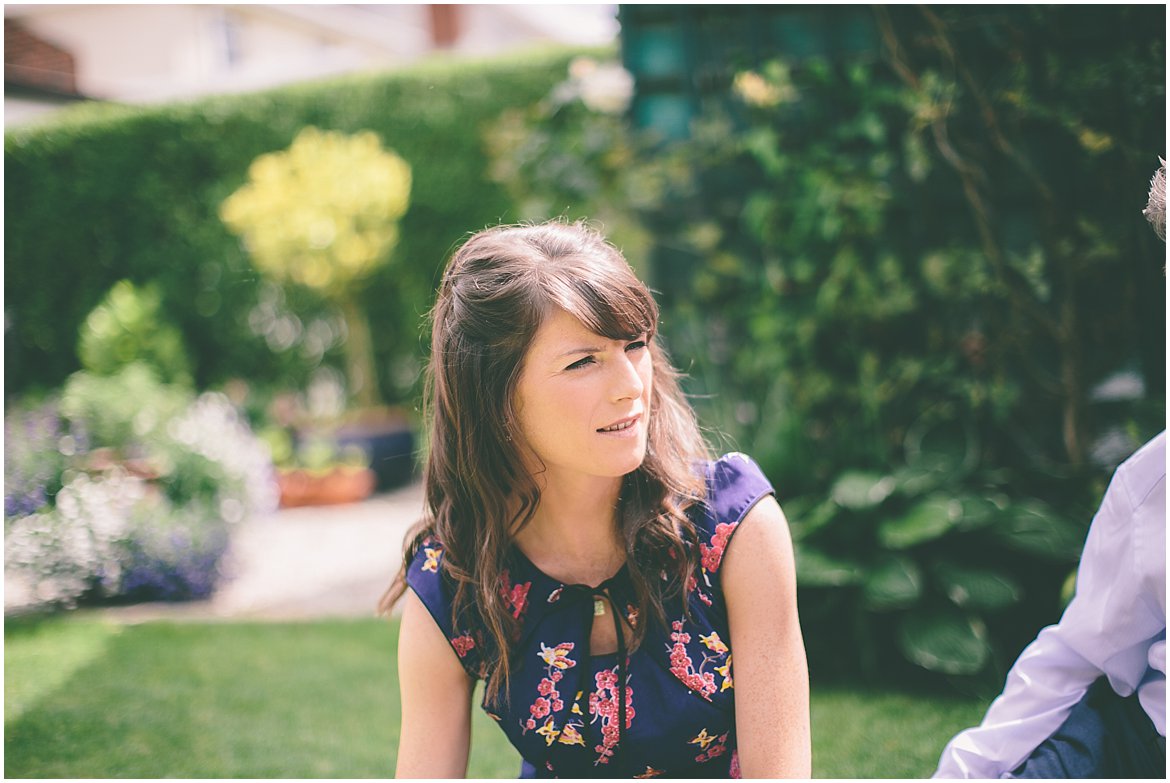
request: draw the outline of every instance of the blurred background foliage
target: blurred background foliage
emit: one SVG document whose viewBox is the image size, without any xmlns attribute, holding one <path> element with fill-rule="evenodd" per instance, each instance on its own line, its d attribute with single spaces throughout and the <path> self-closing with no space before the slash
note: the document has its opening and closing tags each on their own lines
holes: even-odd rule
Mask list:
<svg viewBox="0 0 1170 783">
<path fill-rule="evenodd" d="M 182 332 L 197 386 L 204 388 L 246 373 L 249 380 L 303 390 L 320 366 L 342 366 L 344 325 L 325 297 L 308 287 L 281 287 L 267 281 L 253 268 L 241 243 L 219 219 L 219 205 L 245 182 L 255 157 L 286 149 L 306 125 L 351 134 L 369 130 L 414 169 L 409 211 L 398 224 L 397 262 L 370 275 L 357 298 L 370 319 L 381 399 L 391 403 L 410 403 L 416 394 L 420 352 L 419 321 L 430 306 L 432 288 L 448 252 L 471 231 L 509 218 L 512 205 L 501 187 L 485 176 L 488 165 L 479 130 L 508 107 L 535 101 L 561 79 L 572 54 L 558 51 L 471 64 L 435 62 L 389 73 L 350 76 L 243 96 L 229 96 L 164 107 L 83 106 L 50 125 L 15 129 L 5 134 L 6 395 L 51 389 L 79 366 L 75 350 L 79 326 L 118 280 L 157 284 L 165 314 Z"/>
<path fill-rule="evenodd" d="M 815 51 L 706 69 L 687 138 L 670 138 L 672 126 L 633 128 L 623 116 L 598 113 L 562 87 L 528 109 L 507 113 L 488 135 L 497 156 L 493 170 L 529 219 L 558 214 L 602 217 L 611 236 L 628 237 L 664 301 L 662 334 L 685 371 L 702 420 L 730 444 L 757 457 L 777 487 L 793 525 L 806 642 L 813 671 L 888 676 L 913 664 L 943 675 L 982 675 L 995 682 L 1025 642 L 1062 610 L 1061 586 L 1074 568 L 1087 527 L 1113 466 L 1162 427 L 1165 419 L 1164 247 L 1141 215 L 1165 136 L 1163 9 L 932 8 L 867 9 L 875 47 L 831 58 Z"/>
<path fill-rule="evenodd" d="M 241 238 L 255 267 L 276 283 L 306 287 L 320 294 L 340 311 L 345 327 L 342 343 L 346 358 L 349 393 L 364 407 L 376 406 L 380 398 L 368 318 L 357 297 L 373 271 L 390 262 L 399 238 L 398 223 L 410 203 L 411 167 L 391 150 L 384 150 L 377 136 L 369 131 L 350 135 L 308 127 L 300 132 L 286 151 L 262 154 L 249 166 L 249 180 L 222 203 L 219 214 L 229 228 Z"/>
<path fill-rule="evenodd" d="M 287 288 L 263 280 L 218 217 L 219 204 L 241 185 L 255 156 L 286 148 L 303 127 L 373 133 L 411 167 L 413 184 L 393 263 L 372 271 L 358 299 L 368 315 L 382 399 L 413 407 L 424 353 L 421 326 L 442 264 L 460 238 L 487 224 L 563 216 L 595 219 L 660 294 L 663 335 L 714 442 L 753 454 L 777 487 L 796 538 L 802 621 L 814 675 L 982 677 L 993 683 L 1041 626 L 1056 619 L 1093 510 L 1116 463 L 1163 427 L 1165 416 L 1165 248 L 1142 218 L 1148 182 L 1165 150 L 1165 10 L 1160 7 L 855 7 L 835 30 L 853 43 L 840 49 L 792 45 L 713 49 L 693 74 L 688 111 L 655 125 L 655 79 L 639 72 L 638 25 L 623 28 L 624 52 L 568 52 L 471 64 L 442 64 L 162 109 L 77 111 L 59 124 L 6 134 L 6 402 L 38 399 L 83 365 L 95 374 L 119 364 L 91 348 L 73 352 L 122 316 L 127 285 L 161 327 L 145 331 L 125 320 L 144 357 L 187 356 L 153 361 L 169 380 L 188 366 L 195 390 L 216 387 L 241 376 L 264 397 L 309 388 L 342 365 L 343 326 L 327 298 L 307 287 Z M 676 7 L 706 34 L 741 7 Z M 170 347 L 163 321 L 181 333 L 184 353 Z M 125 341 L 105 340 L 105 353 L 121 357 Z"/>
</svg>

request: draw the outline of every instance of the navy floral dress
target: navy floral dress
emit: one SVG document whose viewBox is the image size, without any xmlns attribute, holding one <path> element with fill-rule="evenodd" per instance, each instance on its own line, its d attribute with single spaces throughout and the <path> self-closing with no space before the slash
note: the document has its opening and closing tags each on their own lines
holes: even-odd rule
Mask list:
<svg viewBox="0 0 1170 783">
<path fill-rule="evenodd" d="M 708 497 L 689 511 L 700 538 L 700 563 L 686 585 L 689 619 L 681 606 L 667 607 L 669 628 L 649 628 L 641 647 L 627 656 L 623 643 L 616 653 L 591 655 L 588 647 L 594 620 L 594 597 L 605 594 L 613 606 L 625 606 L 630 625 L 637 624 L 633 589 L 626 567 L 597 588 L 562 583 L 543 574 L 516 549 L 500 591 L 522 626 L 507 701 L 482 705 L 524 757 L 521 777 L 739 777 L 734 718 L 734 692 L 727 612 L 718 575 L 725 547 L 749 508 L 774 490 L 757 465 L 743 454 L 731 453 L 707 465 Z M 447 637 L 469 675 L 482 679 L 482 653 L 491 636 L 480 624 L 461 616 L 453 626 L 451 614 L 453 588 L 439 567 L 444 553 L 441 543 L 431 537 L 422 544 L 408 570 L 407 580 Z"/>
</svg>

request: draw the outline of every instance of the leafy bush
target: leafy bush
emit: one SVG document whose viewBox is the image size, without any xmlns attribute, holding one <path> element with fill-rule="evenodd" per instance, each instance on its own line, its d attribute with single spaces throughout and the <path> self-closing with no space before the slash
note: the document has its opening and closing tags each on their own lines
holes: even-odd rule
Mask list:
<svg viewBox="0 0 1170 783">
<path fill-rule="evenodd" d="M 412 401 L 418 389 L 419 320 L 430 305 L 437 272 L 453 245 L 470 230 L 516 218 L 509 197 L 485 175 L 488 164 L 479 129 L 508 107 L 526 105 L 548 91 L 573 52 L 556 51 L 475 62 L 432 62 L 388 73 L 356 75 L 241 96 L 218 97 L 180 105 L 149 107 L 82 106 L 48 125 L 12 130 L 5 134 L 5 186 L 6 394 L 54 388 L 79 367 L 74 353 L 79 325 L 118 280 L 157 285 L 165 311 L 182 333 L 197 387 L 206 389 L 246 372 L 252 382 L 303 389 L 316 368 L 343 365 L 344 326 L 329 303 L 311 289 L 285 290 L 257 276 L 243 248 L 218 218 L 220 204 L 245 181 L 250 163 L 261 154 L 285 149 L 305 126 L 346 133 L 373 132 L 412 167 L 411 209 L 401 220 L 395 264 L 372 273 L 357 302 L 369 316 L 379 389 L 386 402 Z"/>
<path fill-rule="evenodd" d="M 87 317 L 80 330 L 77 353 L 84 369 L 99 375 L 109 375 L 136 361 L 146 363 L 155 369 L 164 381 L 189 386 L 192 382 L 189 362 L 180 332 L 161 314 L 161 295 L 156 284 L 138 288 L 131 281 L 123 280 L 114 285 L 103 300 Z"/>
<path fill-rule="evenodd" d="M 262 154 L 249 166 L 249 181 L 225 200 L 219 212 L 227 227 L 242 237 L 252 262 L 261 272 L 277 282 L 298 284 L 319 293 L 338 308 L 346 324 L 345 348 L 349 373 L 349 390 L 364 407 L 374 406 L 379 398 L 368 317 L 358 303 L 357 294 L 371 273 L 388 263 L 399 238 L 398 222 L 409 206 L 411 169 L 395 152 L 383 149 L 377 136 L 369 131 L 350 136 L 309 127 L 300 132 L 286 151 Z"/>
<path fill-rule="evenodd" d="M 551 213 L 568 203 L 576 214 L 605 214 L 608 233 L 650 236 L 649 275 L 663 302 L 662 330 L 705 422 L 759 460 L 776 485 L 793 524 L 806 643 L 814 666 L 889 674 L 904 659 L 944 675 L 993 671 L 1059 612 L 1059 588 L 1074 563 L 1111 467 L 1160 428 L 1164 419 L 1164 300 L 1142 292 L 1162 290 L 1161 247 L 1141 216 L 1147 184 L 1164 142 L 1164 47 L 1158 10 L 1004 8 L 978 14 L 958 7 L 875 10 L 885 47 L 881 57 L 785 60 L 743 65 L 724 99 L 706 109 L 687 141 L 667 146 L 577 102 L 548 98 L 496 125 L 493 170 L 518 201 Z M 574 177 L 541 176 L 580 168 Z"/>
<path fill-rule="evenodd" d="M 146 366 L 132 363 L 114 375 L 98 376 L 83 372 L 72 375 L 59 400 L 28 407 L 14 406 L 5 415 L 5 566 L 30 582 L 38 602 L 68 605 L 85 600 L 175 600 L 206 597 L 216 585 L 230 527 L 248 514 L 275 509 L 276 495 L 270 459 L 223 394 L 207 393 L 195 398 L 187 389 L 161 384 Z"/>
</svg>

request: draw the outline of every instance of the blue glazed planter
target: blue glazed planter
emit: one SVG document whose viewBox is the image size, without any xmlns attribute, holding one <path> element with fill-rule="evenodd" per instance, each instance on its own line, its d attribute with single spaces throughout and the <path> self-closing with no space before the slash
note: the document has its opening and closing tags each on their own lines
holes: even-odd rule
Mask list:
<svg viewBox="0 0 1170 783">
<path fill-rule="evenodd" d="M 384 491 L 402 486 L 414 479 L 414 436 L 408 424 L 404 423 L 352 424 L 338 429 L 335 435 L 339 447 L 358 446 L 368 455 L 370 467 L 376 475 L 376 491 Z"/>
</svg>

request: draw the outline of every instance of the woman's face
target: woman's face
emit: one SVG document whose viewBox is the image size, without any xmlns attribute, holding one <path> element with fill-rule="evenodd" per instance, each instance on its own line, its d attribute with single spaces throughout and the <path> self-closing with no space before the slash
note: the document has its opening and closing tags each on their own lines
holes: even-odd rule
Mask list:
<svg viewBox="0 0 1170 783">
<path fill-rule="evenodd" d="M 645 457 L 653 377 L 652 360 L 645 335 L 632 341 L 611 340 L 589 331 L 578 319 L 557 308 L 538 329 L 527 352 L 515 397 L 520 429 L 538 463 L 531 466 L 535 472 L 547 467 L 546 480 L 577 479 L 584 477 L 620 477 L 638 468 Z"/>
</svg>

